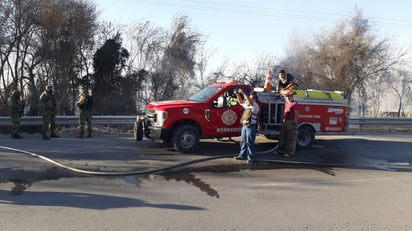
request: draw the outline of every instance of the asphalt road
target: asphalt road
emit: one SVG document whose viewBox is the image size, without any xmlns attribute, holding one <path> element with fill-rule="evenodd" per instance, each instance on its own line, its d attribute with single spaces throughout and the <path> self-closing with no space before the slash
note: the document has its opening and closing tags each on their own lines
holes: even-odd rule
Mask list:
<svg viewBox="0 0 412 231">
<path fill-rule="evenodd" d="M 364 134 L 337 136 L 319 136 L 310 149 L 299 150 L 294 158 L 286 159 L 266 152 L 274 147 L 274 142 L 259 137 L 257 147 L 259 163 L 251 164 L 223 157 L 235 155 L 240 146 L 232 141 L 205 140 L 196 154 L 186 155 L 175 152 L 171 146 L 145 140 L 136 144 L 132 134 L 99 134 L 89 139 L 77 139 L 71 134 L 44 142 L 39 135 L 26 135 L 24 140 L 14 140 L 4 135 L 0 137 L 0 230 L 226 230 L 412 230 L 411 179 L 412 149 L 412 133 L 393 133 L 388 134 Z M 83 174 L 57 166 L 39 157 L 43 156 L 68 167 L 95 172 L 95 175 Z M 186 165 L 179 164 L 208 159 L 214 159 Z M 170 166 L 180 166 L 166 171 Z"/>
</svg>

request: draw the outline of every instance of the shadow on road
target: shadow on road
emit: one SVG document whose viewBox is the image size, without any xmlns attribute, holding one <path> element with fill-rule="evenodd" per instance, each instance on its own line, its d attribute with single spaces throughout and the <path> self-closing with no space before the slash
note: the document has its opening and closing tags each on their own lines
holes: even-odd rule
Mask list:
<svg viewBox="0 0 412 231">
<path fill-rule="evenodd" d="M 56 192 L 27 192 L 25 197 L 10 196 L 10 192 L 4 190 L 0 190 L 0 204 L 12 204 L 26 206 L 71 207 L 98 210 L 102 210 L 118 208 L 143 207 L 147 207 L 163 209 L 180 210 L 204 210 L 204 208 L 194 206 L 174 204 L 158 204 L 148 203 L 142 200 L 131 198 L 115 196 L 84 193 Z"/>
</svg>

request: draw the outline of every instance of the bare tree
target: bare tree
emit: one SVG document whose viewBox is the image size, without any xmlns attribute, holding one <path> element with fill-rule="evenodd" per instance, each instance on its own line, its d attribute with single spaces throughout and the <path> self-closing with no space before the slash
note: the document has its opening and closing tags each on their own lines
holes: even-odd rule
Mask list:
<svg viewBox="0 0 412 231">
<path fill-rule="evenodd" d="M 152 23 L 148 21 L 133 23 L 126 32 L 125 46 L 129 51 L 130 57 L 127 61 L 126 68 L 126 73 L 135 76 L 137 82 L 136 87 L 136 106 L 138 112 L 142 111 L 146 104 L 155 98 L 154 96 L 159 96 L 160 93 L 156 91 L 152 92 L 153 87 L 152 84 L 152 80 L 157 81 L 157 76 L 159 75 L 161 59 L 163 56 L 166 40 L 166 32 L 161 28 L 152 24 Z"/>
<path fill-rule="evenodd" d="M 364 18 L 360 10 L 357 10 L 355 16 L 351 18 L 349 22 L 343 22 L 337 25 L 335 29 L 328 33 L 317 36 L 316 44 L 311 47 L 309 57 L 314 62 L 312 69 L 322 89 L 337 90 L 343 91 L 350 104 L 353 92 L 358 89 L 361 98 L 367 99 L 368 91 L 368 80 L 379 77 L 393 67 L 404 54 L 401 52 L 393 52 L 391 45 L 386 39 L 380 39 L 372 32 L 368 20 Z"/>
<path fill-rule="evenodd" d="M 46 84 L 53 84 L 58 93 L 57 98 L 61 105 L 60 112 L 65 113 L 72 113 L 77 90 L 77 78 L 82 67 L 79 54 L 82 46 L 90 42 L 95 26 L 96 15 L 94 5 L 81 0 L 5 0 L 0 2 L 0 28 L 1 32 L 0 43 L 0 77 L 2 88 L 7 90 L 9 86 L 18 87 L 27 97 L 27 103 L 30 107 L 29 114 L 35 114 L 39 91 L 42 91 Z"/>
<path fill-rule="evenodd" d="M 276 79 L 276 74 L 272 72 L 276 63 L 276 58 L 273 54 L 268 51 L 263 51 L 261 52 L 257 52 L 255 56 L 250 60 L 246 62 L 236 65 L 233 69 L 232 73 L 226 74 L 232 79 L 237 80 L 242 83 L 246 83 L 251 85 L 254 87 L 263 87 L 266 79 L 267 72 L 270 68 L 271 72 L 272 81 Z"/>
<path fill-rule="evenodd" d="M 218 81 L 218 80 L 226 77 L 226 74 L 225 74 L 227 71 L 229 63 L 229 59 L 227 58 L 225 58 L 220 65 L 216 68 L 214 70 L 212 73 L 212 76 L 210 78 L 209 83 L 213 83 Z"/>
<path fill-rule="evenodd" d="M 391 73 L 387 73 L 387 75 L 385 75 L 386 83 L 389 87 L 389 88 L 393 90 L 397 97 L 399 102 L 398 101 L 397 118 L 401 117 L 402 113 L 404 114 L 403 108 L 404 102 L 407 98 L 411 91 L 411 85 L 412 81 L 411 74 L 410 72 L 404 69 L 396 69 Z"/>
<path fill-rule="evenodd" d="M 126 33 L 128 37 L 126 45 L 130 51 L 130 59 L 128 60 L 127 71 L 129 73 L 144 70 L 146 74 L 141 87 L 138 91 L 137 95 L 138 105 L 152 101 L 174 98 L 186 97 L 188 93 L 188 89 L 195 80 L 196 55 L 198 51 L 198 47 L 201 42 L 201 34 L 192 31 L 187 16 L 177 16 L 172 23 L 171 33 L 167 33 L 164 29 L 155 26 L 149 22 L 134 23 Z"/>
<path fill-rule="evenodd" d="M 0 71 L 2 86 L 6 90 L 5 92 L 8 96 L 9 84 L 11 88 L 19 88 L 23 93 L 23 74 L 24 76 L 23 68 L 27 50 L 29 47 L 33 32 L 35 29 L 34 23 L 36 11 L 31 8 L 35 1 L 29 0 L 31 1 L 3 1 L 0 6 L 0 10 L 2 17 L 0 17 L 0 35 Z"/>
<path fill-rule="evenodd" d="M 64 114 L 70 114 L 74 113 L 75 107 L 74 105 L 78 91 L 78 79 L 80 79 L 83 68 L 82 51 L 88 44 L 93 43 L 92 38 L 96 30 L 96 20 L 97 16 L 95 6 L 87 2 L 79 0 L 43 0 L 38 2 L 41 10 L 41 26 L 45 29 L 41 36 L 42 36 L 43 67 L 47 74 L 42 81 L 43 85 L 48 83 L 53 85 L 56 89 L 58 101 L 60 105 L 60 112 Z"/>
<path fill-rule="evenodd" d="M 197 61 L 195 70 L 197 72 L 195 84 L 194 84 L 196 89 L 202 89 L 206 87 L 211 81 L 212 78 L 213 80 L 213 76 L 207 76 L 206 72 L 209 62 L 209 61 L 213 54 L 214 50 L 208 50 L 206 46 L 207 41 L 204 39 L 202 40 L 201 40 L 198 48 L 197 57 Z"/>
<path fill-rule="evenodd" d="M 373 78 L 368 79 L 368 93 L 367 95 L 361 94 L 358 95 L 364 95 L 364 97 L 359 101 L 363 102 L 359 105 L 360 109 L 359 112 L 362 117 L 365 117 L 368 112 L 368 116 L 377 117 L 378 117 L 381 111 L 381 107 L 383 99 L 387 93 L 386 91 L 381 88 L 386 84 L 385 77 L 387 73 L 383 73 L 381 76 L 377 76 Z"/>
<path fill-rule="evenodd" d="M 286 51 L 287 55 L 285 59 L 275 66 L 274 71 L 281 69 L 285 69 L 289 73 L 290 73 L 295 77 L 295 81 L 300 89 L 319 89 L 321 84 L 319 83 L 320 79 L 314 72 L 315 71 L 313 67 L 316 65 L 311 55 L 310 56 L 312 48 L 311 46 L 315 41 L 309 40 L 310 36 L 304 35 L 300 35 L 297 33 L 292 33 L 292 34 L 289 40 L 289 46 Z"/>
<path fill-rule="evenodd" d="M 126 32 L 125 46 L 129 51 L 130 57 L 127 63 L 127 70 L 132 71 L 144 69 L 150 71 L 155 70 L 161 56 L 165 48 L 166 32 L 161 28 L 152 24 L 152 23 L 148 21 L 138 22 L 130 25 L 130 26 Z"/>
<path fill-rule="evenodd" d="M 26 98 L 26 105 L 30 106 L 30 79 L 30 75 L 39 63 L 36 52 L 36 47 L 38 44 L 38 33 L 40 29 L 39 20 L 39 9 L 33 6 L 37 5 L 37 0 L 17 1 L 13 1 L 5 0 L 0 3 L 0 27 L 0 75 L 0 79 L 1 87 L 5 90 L 3 95 L 0 90 L 1 100 L 4 102 L 10 90 L 17 88 L 23 93 L 23 97 Z"/>
</svg>

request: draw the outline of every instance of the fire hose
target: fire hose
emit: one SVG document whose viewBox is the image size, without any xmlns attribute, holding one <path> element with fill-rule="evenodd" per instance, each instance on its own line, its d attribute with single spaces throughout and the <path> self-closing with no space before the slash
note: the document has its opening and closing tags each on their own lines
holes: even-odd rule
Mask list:
<svg viewBox="0 0 412 231">
<path fill-rule="evenodd" d="M 193 160 L 183 162 L 168 166 L 155 169 L 134 171 L 94 171 L 82 169 L 71 167 L 42 155 L 24 150 L 4 146 L 0 146 L 1 149 L 7 150 L 22 154 L 28 155 L 32 157 L 38 158 L 59 167 L 74 173 L 80 174 L 100 176 L 117 176 L 140 175 L 145 175 L 149 174 L 162 173 L 187 166 L 202 162 L 205 162 L 213 160 L 227 158 L 231 158 L 237 154 L 228 154 L 211 157 L 201 158 Z M 258 159 L 258 163 L 267 163 L 284 164 L 303 165 L 307 165 L 327 167 L 354 167 L 347 164 L 327 164 L 306 162 L 289 160 Z M 278 148 L 278 144 L 275 147 L 269 150 L 261 152 L 255 152 L 258 154 L 272 153 Z"/>
</svg>

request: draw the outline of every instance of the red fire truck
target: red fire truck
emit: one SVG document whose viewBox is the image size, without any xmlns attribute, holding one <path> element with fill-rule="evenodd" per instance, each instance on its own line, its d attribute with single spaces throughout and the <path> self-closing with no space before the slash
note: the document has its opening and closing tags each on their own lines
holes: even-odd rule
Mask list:
<svg viewBox="0 0 412 231">
<path fill-rule="evenodd" d="M 241 89 L 248 94 L 253 90 L 257 93 L 261 110 L 261 120 L 263 127 L 258 133 L 269 139 L 278 139 L 281 125 L 285 101 L 283 97 L 278 93 L 261 89 L 253 89 L 250 85 L 239 84 L 235 81 L 213 83 L 186 100 L 172 100 L 148 103 L 145 116 L 137 116 L 134 132 L 136 141 L 140 141 L 145 137 L 152 140 L 167 143 L 172 143 L 177 151 L 184 153 L 191 153 L 196 150 L 201 139 L 232 137 L 240 136 L 241 130 L 240 118 L 242 114 L 243 108 L 237 101 L 236 90 Z M 300 109 L 297 146 L 302 148 L 309 147 L 317 134 L 344 133 L 347 120 L 347 102 L 339 92 L 308 90 L 296 90 L 295 100 L 299 103 Z"/>
</svg>

